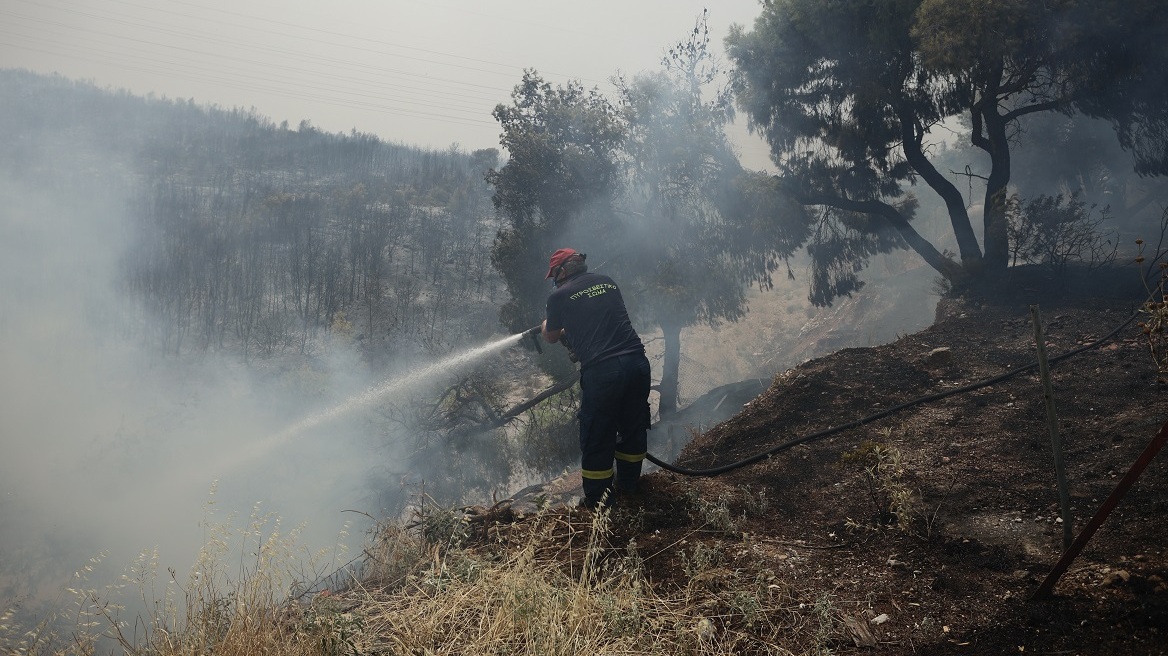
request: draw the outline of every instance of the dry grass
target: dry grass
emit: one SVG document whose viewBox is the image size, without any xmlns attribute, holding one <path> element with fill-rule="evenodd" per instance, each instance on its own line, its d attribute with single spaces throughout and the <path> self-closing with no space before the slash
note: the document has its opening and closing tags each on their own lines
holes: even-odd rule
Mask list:
<svg viewBox="0 0 1168 656">
<path fill-rule="evenodd" d="M 540 541 L 535 540 L 495 562 L 481 561 L 466 552 L 436 552 L 427 569 L 411 575 L 405 585 L 389 593 L 371 595 L 367 607 L 370 632 L 381 642 L 369 650 L 400 654 L 573 654 L 603 651 L 621 653 L 674 653 L 653 647 L 660 632 L 646 611 L 658 601 L 646 596 L 647 588 L 630 559 L 605 567 L 599 561 L 606 524 L 605 515 L 596 515 L 586 551 L 582 555 L 577 576 L 565 572 L 557 561 L 539 557 Z M 545 522 L 544 530 L 554 528 L 555 522 Z"/>
<path fill-rule="evenodd" d="M 364 585 L 344 594 L 360 601 L 366 627 L 359 653 L 412 654 L 684 654 L 793 653 L 778 647 L 780 627 L 773 619 L 787 616 L 794 605 L 785 587 L 723 569 L 696 570 L 689 584 L 665 596 L 645 579 L 643 558 L 635 544 L 611 544 L 610 515 L 562 511 L 544 514 L 509 527 L 506 534 L 495 534 L 477 550 L 432 548 L 423 566 L 403 576 L 374 577 L 382 586 Z M 394 547 L 393 553 L 414 552 L 414 547 Z M 409 534 L 395 532 L 395 538 L 409 540 Z"/>
<path fill-rule="evenodd" d="M 223 527 L 214 529 L 188 581 L 180 585 L 171 571 L 158 591 L 157 556 L 145 553 L 115 591 L 76 590 L 75 625 L 67 634 L 10 642 L 11 629 L 0 630 L 0 647 L 7 653 L 38 655 L 112 653 L 159 656 L 263 654 L 286 655 L 412 654 L 781 654 L 828 653 L 840 634 L 797 600 L 790 585 L 772 576 L 734 568 L 722 542 L 680 541 L 676 548 L 645 555 L 634 542 L 616 544 L 608 513 L 560 510 L 492 526 L 471 526 L 455 511 L 430 508 L 429 515 L 378 527 L 364 552 L 365 567 L 360 576 L 329 591 L 302 595 L 302 574 L 291 565 L 304 560 L 295 547 L 296 531 L 281 533 L 278 520 L 255 516 L 236 548 Z M 654 584 L 645 577 L 647 559 L 675 558 L 684 563 L 685 576 Z M 147 613 L 125 622 L 125 608 L 110 601 L 115 592 L 135 591 Z M 236 561 L 237 572 L 228 577 L 223 562 Z"/>
<path fill-rule="evenodd" d="M 297 601 L 300 582 L 317 578 L 311 573 L 333 568 L 324 558 L 334 552 L 305 553 L 299 546 L 300 528 L 284 531 L 278 517 L 255 510 L 244 528 L 232 529 L 231 521 L 208 525 L 207 539 L 188 577 L 179 577 L 173 569 L 160 573 L 157 551 L 143 552 L 116 583 L 99 588 L 88 584 L 89 576 L 101 558 L 94 558 L 74 575 L 75 584 L 64 591 L 73 599 L 65 608 L 31 628 L 16 625 L 14 607 L 0 614 L 0 653 L 33 656 L 71 654 L 122 653 L 136 655 L 167 656 L 206 654 L 271 654 L 275 655 L 340 654 L 359 621 L 349 621 L 341 610 Z"/>
</svg>

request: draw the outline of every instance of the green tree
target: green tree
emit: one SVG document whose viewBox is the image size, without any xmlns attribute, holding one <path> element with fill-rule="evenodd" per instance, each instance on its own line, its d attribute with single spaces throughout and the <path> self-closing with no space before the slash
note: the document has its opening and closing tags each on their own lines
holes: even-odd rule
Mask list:
<svg viewBox="0 0 1168 656">
<path fill-rule="evenodd" d="M 511 160 L 488 178 L 496 187 L 495 204 L 508 223 L 495 240 L 494 261 L 508 284 L 512 299 L 503 312 L 503 320 L 514 329 L 525 328 L 540 317 L 547 291 L 540 283 L 547 254 L 561 245 L 604 253 L 603 267 L 621 282 L 635 320 L 662 328 L 665 349 L 659 406 L 663 414 L 676 409 L 682 328 L 696 324 L 738 320 L 746 313 L 745 286 L 754 283 L 768 287 L 771 275 L 803 240 L 797 222 L 773 221 L 774 215 L 802 211 L 801 206 L 785 203 L 771 179 L 742 170 L 723 131 L 732 115 L 731 98 L 710 55 L 704 20 L 700 20 L 688 39 L 669 51 L 663 71 L 620 81 L 616 108 L 595 92 L 586 93 L 576 84 L 556 90 L 529 73 L 515 90 L 513 106 L 496 109 Z"/>
<path fill-rule="evenodd" d="M 556 240 L 566 238 L 573 217 L 587 211 L 594 222 L 603 224 L 612 220 L 611 202 L 621 183 L 621 167 L 616 154 L 624 138 L 624 126 L 616 109 L 597 90 L 587 90 L 577 81 L 555 88 L 530 70 L 513 92 L 511 105 L 498 104 L 493 114 L 502 126 L 501 144 L 510 156 L 502 168 L 487 172 L 487 180 L 494 188 L 492 202 L 507 224 L 498 231 L 492 250 L 492 263 L 504 279 L 510 297 L 499 314 L 504 325 L 515 332 L 539 323 L 547 290 L 543 282 L 548 256 L 560 245 Z"/>
<path fill-rule="evenodd" d="M 1165 17 L 1150 0 L 1132 2 L 1083 0 L 898 0 L 874 3 L 863 0 L 776 0 L 765 5 L 751 32 L 736 26 L 726 41 L 735 67 L 735 91 L 753 126 L 766 136 L 785 188 L 807 205 L 820 207 L 810 249 L 814 258 L 812 301 L 822 304 L 859 286 L 855 273 L 870 253 L 908 246 L 952 283 L 989 279 L 1004 271 L 1010 261 L 1006 213 L 1012 149 L 1018 146 L 1017 124 L 1022 117 L 1042 112 L 1085 113 L 1112 121 L 1124 146 L 1132 150 L 1142 173 L 1165 173 L 1165 89 L 1160 71 L 1165 60 Z M 980 244 L 960 188 L 930 159 L 942 123 L 952 127 L 960 117 L 967 124 L 970 144 L 988 155 L 988 171 L 971 173 L 985 184 Z M 944 201 L 960 261 L 955 261 L 912 227 L 916 199 L 905 188 L 922 181 Z"/>
<path fill-rule="evenodd" d="M 677 409 L 682 328 L 700 323 L 712 325 L 741 319 L 747 312 L 745 288 L 754 283 L 768 288 L 771 274 L 802 240 L 786 235 L 782 228 L 794 223 L 771 221 L 757 213 L 761 206 L 776 214 L 802 213 L 800 207 L 785 203 L 774 187 L 742 169 L 724 132 L 733 117 L 732 96 L 710 51 L 704 14 L 687 39 L 670 49 L 659 72 L 636 76 L 632 81 L 619 81 L 620 105 L 629 129 L 623 148 L 629 165 L 629 183 L 624 201 L 628 226 L 623 243 L 631 255 L 616 264 L 645 293 L 637 299 L 638 310 L 663 332 L 664 354 L 659 407 L 663 415 Z"/>
</svg>

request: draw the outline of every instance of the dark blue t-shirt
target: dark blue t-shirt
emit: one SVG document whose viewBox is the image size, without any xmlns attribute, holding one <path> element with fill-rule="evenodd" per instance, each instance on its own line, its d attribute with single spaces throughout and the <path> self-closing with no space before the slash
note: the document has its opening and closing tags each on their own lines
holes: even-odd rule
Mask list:
<svg viewBox="0 0 1168 656">
<path fill-rule="evenodd" d="M 547 329 L 551 332 L 565 327 L 567 340 L 576 354 L 583 369 L 596 362 L 620 355 L 644 352 L 644 346 L 631 324 L 620 291 L 612 279 L 602 274 L 584 272 L 565 280 L 549 296 L 546 309 Z"/>
</svg>

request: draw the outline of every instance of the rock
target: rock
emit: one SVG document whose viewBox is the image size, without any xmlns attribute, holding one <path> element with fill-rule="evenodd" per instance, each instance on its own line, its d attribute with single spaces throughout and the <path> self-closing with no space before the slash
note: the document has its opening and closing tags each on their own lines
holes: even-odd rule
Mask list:
<svg viewBox="0 0 1168 656">
<path fill-rule="evenodd" d="M 1157 574 L 1148 575 L 1147 581 L 1149 585 L 1154 593 L 1163 593 L 1168 592 L 1168 583 L 1162 577 Z"/>
<path fill-rule="evenodd" d="M 1103 579 L 1101 583 L 1102 586 L 1110 586 L 1128 582 L 1131 576 L 1129 572 L 1125 570 L 1120 569 L 1114 571 L 1108 572 Z"/>
<path fill-rule="evenodd" d="M 888 615 L 883 613 L 871 619 L 870 622 L 877 625 L 880 625 L 886 622 L 890 619 Z"/>
<path fill-rule="evenodd" d="M 927 367 L 942 367 L 952 365 L 953 355 L 950 347 L 938 347 L 929 352 L 925 358 L 924 362 Z"/>
</svg>

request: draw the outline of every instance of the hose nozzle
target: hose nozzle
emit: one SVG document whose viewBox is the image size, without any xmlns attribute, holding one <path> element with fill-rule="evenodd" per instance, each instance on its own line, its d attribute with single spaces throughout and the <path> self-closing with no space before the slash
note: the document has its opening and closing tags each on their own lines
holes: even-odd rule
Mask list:
<svg viewBox="0 0 1168 656">
<path fill-rule="evenodd" d="M 533 346 L 537 352 L 542 354 L 542 348 L 540 342 L 540 338 L 542 331 L 542 324 L 537 324 L 537 325 L 523 332 L 521 339 L 525 339 L 530 338 Z"/>
</svg>

